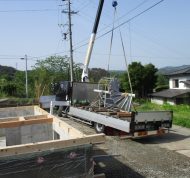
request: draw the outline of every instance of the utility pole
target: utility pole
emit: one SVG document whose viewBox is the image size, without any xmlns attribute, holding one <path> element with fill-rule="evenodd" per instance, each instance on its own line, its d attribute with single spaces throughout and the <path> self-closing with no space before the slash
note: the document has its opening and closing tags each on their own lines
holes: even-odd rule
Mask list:
<svg viewBox="0 0 190 178">
<path fill-rule="evenodd" d="M 26 98 L 28 98 L 28 79 L 27 70 L 28 72 L 27 67 L 27 59 L 28 61 L 27 56 L 26 54 L 24 58 L 21 58 L 21 60 L 25 60 L 25 86 L 26 94 Z"/>
<path fill-rule="evenodd" d="M 70 49 L 70 79 L 72 83 L 73 81 L 73 52 L 72 37 L 72 27 L 71 16 L 72 14 L 76 14 L 78 12 L 71 11 L 71 1 L 69 0 L 61 0 L 63 1 L 67 1 L 68 3 L 68 10 L 64 11 L 66 10 L 62 10 L 62 13 L 64 13 L 68 14 L 68 20 L 69 20 L 68 24 L 69 28 L 69 32 L 68 33 L 69 33 Z M 65 40 L 66 38 L 67 33 L 64 34 L 65 36 Z"/>
<path fill-rule="evenodd" d="M 68 0 L 69 12 L 68 11 L 69 25 L 69 29 L 70 43 L 70 71 L 71 75 L 70 73 L 71 77 L 71 82 L 73 82 L 73 53 L 72 38 L 72 31 L 71 24 L 72 26 L 71 21 L 71 5 L 70 0 Z"/>
</svg>

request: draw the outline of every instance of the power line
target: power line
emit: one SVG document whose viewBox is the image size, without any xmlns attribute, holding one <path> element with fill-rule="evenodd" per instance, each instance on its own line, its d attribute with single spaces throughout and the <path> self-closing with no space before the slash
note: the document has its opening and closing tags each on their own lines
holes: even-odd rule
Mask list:
<svg viewBox="0 0 190 178">
<path fill-rule="evenodd" d="M 112 30 L 115 30 L 120 27 L 133 20 L 146 12 L 150 10 L 165 0 L 160 0 L 160 1 L 154 4 L 148 8 L 139 13 L 126 21 L 125 21 L 117 26 L 113 28 L 115 29 Z M 108 31 L 101 35 L 96 38 L 97 39 L 101 38 L 106 35 L 110 33 L 111 32 L 113 31 L 111 30 Z M 88 45 L 88 42 L 87 42 L 83 44 L 78 47 L 74 48 L 74 52 L 75 51 L 80 48 L 84 46 Z M 54 53 L 53 55 L 61 54 L 65 52 L 61 52 L 59 53 Z M 51 55 L 44 55 L 46 56 L 42 56 L 42 57 L 46 57 Z M 67 52 L 69 52 L 68 50 Z M 40 56 L 39 58 L 41 58 Z"/>
<path fill-rule="evenodd" d="M 54 1 L 55 2 L 60 0 L 1 0 L 0 1 L 1 2 L 7 1 L 6 2 L 16 1 L 29 2 L 33 1 L 37 2 L 38 1 L 38 2 L 42 1 L 40 2 L 50 1 Z"/>
<path fill-rule="evenodd" d="M 129 22 L 133 20 L 146 12 L 150 10 L 156 6 L 164 1 L 165 0 L 160 0 L 160 1 L 151 6 L 143 11 L 134 16 L 126 21 L 125 21 L 122 23 L 115 27 L 114 26 L 114 30 L 115 30 Z M 98 39 L 106 35 L 107 35 L 107 34 L 112 32 L 112 30 L 110 30 L 101 35 L 96 38 Z"/>
<path fill-rule="evenodd" d="M 190 59 L 190 56 L 183 57 L 175 56 L 145 56 L 137 55 L 133 55 L 130 57 L 135 58 L 145 58 L 160 59 L 158 58 L 163 59 L 184 59 L 184 58 L 186 59 Z M 45 57 L 61 54 L 66 53 L 64 52 L 60 52 L 58 53 L 54 53 L 44 56 L 32 57 L 34 56 L 29 56 L 29 59 L 28 60 L 36 61 Z M 0 57 L 0 61 L 2 59 L 19 59 L 22 57 L 20 56 L 16 57 Z M 93 54 L 99 56 L 99 55 L 102 56 L 107 56 L 110 54 L 106 53 L 98 53 L 94 52 Z M 75 51 L 75 53 L 87 54 L 86 53 L 85 51 Z M 115 56 L 119 57 L 124 55 L 122 54 L 112 54 L 112 56 Z M 129 58 L 130 56 L 131 55 L 127 55 Z M 68 50 L 67 52 L 69 52 Z M 0 56 L 2 56 L 1 54 Z"/>
<path fill-rule="evenodd" d="M 80 11 L 84 9 L 89 6 L 90 2 L 85 2 L 79 7 L 75 9 L 79 9 L 77 10 Z"/>
<path fill-rule="evenodd" d="M 186 56 L 188 57 L 171 56 L 147 56 L 135 55 L 131 55 L 132 58 L 151 58 L 155 59 L 153 58 L 158 59 L 158 58 L 163 59 L 182 59 L 187 58 L 185 59 L 190 59 L 190 57 Z M 109 54 L 107 53 L 98 53 L 94 52 L 93 55 L 95 55 L 100 56 L 98 55 L 103 56 L 109 56 Z M 112 56 L 115 56 L 120 57 L 124 55 L 122 54 L 118 54 L 114 53 L 116 54 L 112 54 Z M 87 52 L 83 51 L 77 51 L 76 49 L 75 53 L 79 53 L 84 54 Z M 129 57 L 131 56 L 129 55 L 125 55 Z"/>
<path fill-rule="evenodd" d="M 0 13 L 5 13 L 14 12 L 12 13 L 19 12 L 40 12 L 49 11 L 47 12 L 52 11 L 57 11 L 57 9 L 27 9 L 25 10 L 1 10 Z"/>
<path fill-rule="evenodd" d="M 160 0 L 160 1 L 154 4 L 148 8 L 141 12 L 131 18 L 127 20 L 115 27 L 114 26 L 114 30 L 115 30 L 121 26 L 122 26 L 138 17 L 148 11 L 151 10 L 151 9 L 159 4 L 165 0 Z M 69 51 L 65 51 L 65 52 L 54 53 L 47 55 L 36 57 L 33 58 L 42 58 L 47 57 L 51 55 L 55 55 L 62 54 L 66 52 L 70 52 Z M 96 38 L 98 39 L 110 33 L 112 30 L 110 30 L 101 35 Z M 81 45 L 80 46 L 75 48 L 74 51 L 75 51 L 80 48 L 89 44 L 87 43 L 89 42 L 85 43 Z M 8 0 L 10 1 L 12 0 Z M 3 0 L 0 0 L 1 1 Z"/>
<path fill-rule="evenodd" d="M 114 28 L 113 30 L 115 30 L 131 21 L 138 17 L 146 12 L 150 10 L 164 1 L 165 0 L 160 0 L 160 1 L 154 4 L 148 8 L 139 13 L 131 18 L 127 20 L 115 27 Z M 103 37 L 104 36 L 112 32 L 112 29 L 106 32 L 101 35 L 99 35 L 96 39 L 96 40 Z M 85 43 L 83 44 L 78 47 L 73 50 L 75 50 L 87 45 L 89 43 Z"/>
<path fill-rule="evenodd" d="M 71 51 L 67 50 L 69 51 L 64 51 L 55 53 L 47 54 L 48 55 L 39 56 L 31 57 L 33 58 L 42 59 L 50 56 L 63 54 L 64 53 L 69 53 Z"/>
<path fill-rule="evenodd" d="M 123 18 L 137 9 L 147 2 L 149 0 L 145 0 L 139 4 L 135 7 L 127 12 L 123 15 L 115 20 L 114 23 L 118 21 Z M 111 26 L 112 26 L 113 23 L 110 24 L 106 25 L 105 26 L 105 27 L 99 30 L 99 32 L 103 31 Z M 83 43 L 83 42 L 88 40 L 88 38 L 86 39 L 81 41 L 76 44 L 75 46 L 81 43 Z"/>
</svg>

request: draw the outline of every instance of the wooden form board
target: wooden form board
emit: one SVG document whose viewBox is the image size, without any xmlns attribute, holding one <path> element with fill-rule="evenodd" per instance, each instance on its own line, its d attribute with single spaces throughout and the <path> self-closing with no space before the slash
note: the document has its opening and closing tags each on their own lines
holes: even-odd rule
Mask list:
<svg viewBox="0 0 190 178">
<path fill-rule="evenodd" d="M 35 116 L 24 116 L 26 117 L 22 116 L 18 117 L 2 118 L 0 120 L 0 128 L 7 128 L 18 127 L 22 126 L 27 125 L 37 124 L 50 123 L 52 124 L 53 120 L 52 116 L 51 118 L 46 115 L 37 115 Z"/>
<path fill-rule="evenodd" d="M 19 127 L 27 125 L 38 124 L 47 123 L 51 123 L 53 122 L 53 118 L 36 119 L 25 120 L 23 119 L 25 118 L 21 118 L 21 120 L 15 121 L 16 120 L 10 121 L 8 121 L 0 122 L 0 128 L 8 128 Z"/>
<path fill-rule="evenodd" d="M 48 118 L 48 115 L 47 114 L 44 114 L 40 115 L 27 116 L 23 117 L 26 119 L 24 120 L 35 119 L 43 119 Z"/>
<path fill-rule="evenodd" d="M 1 117 L 0 122 L 16 121 L 19 121 L 20 119 L 20 117 L 11 117 L 7 118 L 3 119 L 5 118 L 2 119 Z"/>
<path fill-rule="evenodd" d="M 47 141 L 36 143 L 25 144 L 13 146 L 9 146 L 5 148 L 0 149 L 0 157 L 12 156 L 17 155 L 33 153 L 45 151 L 50 150 L 58 149 L 62 149 L 70 147 L 79 146 L 87 144 L 93 144 L 104 143 L 105 141 L 105 135 L 103 134 L 94 134 L 96 135 L 91 135 L 80 138 L 65 140 L 57 140 Z"/>
<path fill-rule="evenodd" d="M 120 118 L 125 117 L 131 117 L 133 115 L 129 112 L 117 112 L 117 116 Z"/>
</svg>

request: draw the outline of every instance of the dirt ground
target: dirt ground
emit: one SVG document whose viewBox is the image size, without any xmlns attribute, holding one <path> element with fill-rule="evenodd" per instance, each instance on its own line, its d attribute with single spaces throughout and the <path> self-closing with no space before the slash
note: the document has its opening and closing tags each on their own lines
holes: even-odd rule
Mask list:
<svg viewBox="0 0 190 178">
<path fill-rule="evenodd" d="M 173 127 L 169 134 L 166 134 L 162 136 L 155 136 L 137 139 L 122 139 L 118 136 L 106 136 L 106 142 L 103 146 L 101 151 L 100 149 L 101 154 L 97 151 L 94 158 L 96 163 L 95 170 L 96 173 L 105 173 L 106 177 L 111 178 L 133 178 L 137 177 L 142 178 L 142 177 L 155 178 L 190 178 L 190 129 L 183 128 L 178 126 L 173 126 Z M 95 133 L 94 129 L 88 125 L 74 121 L 72 118 L 61 118 L 66 122 L 86 134 L 91 134 Z"/>
</svg>

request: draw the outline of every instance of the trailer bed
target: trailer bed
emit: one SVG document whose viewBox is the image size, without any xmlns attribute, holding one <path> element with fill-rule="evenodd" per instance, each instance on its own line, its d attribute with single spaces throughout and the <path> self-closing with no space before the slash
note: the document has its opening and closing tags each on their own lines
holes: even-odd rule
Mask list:
<svg viewBox="0 0 190 178">
<path fill-rule="evenodd" d="M 163 130 L 167 130 L 172 127 L 172 121 L 173 115 L 172 111 L 161 111 L 139 112 L 131 112 L 111 111 L 105 108 L 101 108 L 98 110 L 93 108 L 87 107 L 76 107 L 70 106 L 69 115 L 71 115 L 75 117 L 83 119 L 90 122 L 102 124 L 102 125 L 117 129 L 133 135 L 140 135 L 145 134 L 143 135 L 156 134 L 160 134 L 166 132 Z"/>
</svg>

